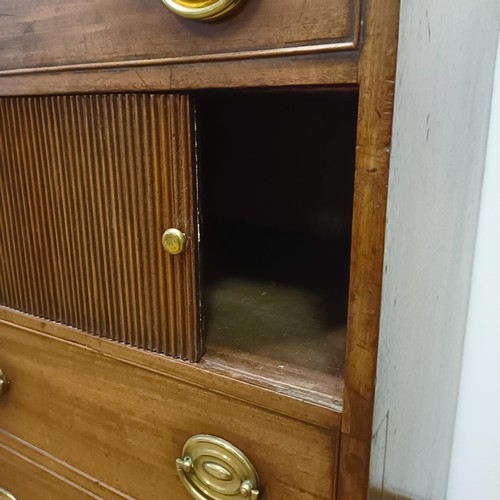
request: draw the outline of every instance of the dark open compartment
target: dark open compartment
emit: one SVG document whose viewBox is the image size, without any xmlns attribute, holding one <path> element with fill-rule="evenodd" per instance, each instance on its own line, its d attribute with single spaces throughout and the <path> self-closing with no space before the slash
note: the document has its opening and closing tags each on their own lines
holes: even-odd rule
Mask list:
<svg viewBox="0 0 500 500">
<path fill-rule="evenodd" d="M 355 90 L 317 91 L 229 92 L 215 91 L 198 95 L 196 100 L 197 152 L 199 161 L 202 228 L 201 237 L 201 261 L 204 285 L 202 298 L 208 356 L 217 357 L 263 377 L 278 378 L 295 386 L 327 393 L 331 375 L 342 378 L 345 352 L 357 109 L 357 94 Z"/>
</svg>

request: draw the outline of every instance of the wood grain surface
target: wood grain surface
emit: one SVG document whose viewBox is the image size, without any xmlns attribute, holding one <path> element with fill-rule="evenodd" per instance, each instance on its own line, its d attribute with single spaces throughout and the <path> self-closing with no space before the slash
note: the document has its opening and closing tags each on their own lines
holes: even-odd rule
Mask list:
<svg viewBox="0 0 500 500">
<path fill-rule="evenodd" d="M 75 500 L 107 498 L 112 497 L 103 497 L 95 495 L 69 480 L 55 473 L 49 469 L 33 461 L 21 454 L 0 443 L 0 486 L 6 489 L 10 493 L 15 496 L 16 500 L 28 500 L 32 499 L 45 500 L 59 499 L 70 500 Z"/>
<path fill-rule="evenodd" d="M 399 0 L 363 1 L 363 28 L 358 49 L 359 3 L 346 0 L 283 1 L 253 0 L 234 16 L 214 25 L 195 24 L 174 17 L 158 0 L 55 1 L 4 1 L 0 18 L 0 95 L 18 95 L 287 86 L 292 85 L 360 85 L 345 393 L 342 412 L 343 381 L 338 378 L 327 402 L 301 399 L 279 380 L 267 379 L 264 386 L 245 368 L 230 368 L 219 352 L 194 365 L 97 338 L 101 336 L 197 360 L 203 349 L 197 340 L 195 245 L 191 239 L 182 266 L 170 265 L 156 243 L 167 225 L 195 229 L 191 200 L 176 215 L 164 200 L 194 193 L 192 179 L 176 177 L 180 167 L 190 173 L 188 97 L 142 94 L 1 99 L 1 186 L 2 304 L 77 327 L 73 328 L 1 307 L 0 365 L 13 380 L 12 392 L 0 401 L 0 428 L 114 489 L 139 498 L 188 498 L 177 479 L 173 462 L 187 437 L 198 432 L 214 433 L 231 441 L 252 458 L 263 480 L 266 499 L 318 499 L 365 500 L 367 493 L 380 306 L 388 169 L 390 151 Z M 170 130 L 170 139 L 159 148 L 160 135 L 159 130 Z M 118 222 L 125 223 L 125 237 L 117 232 Z"/>
<path fill-rule="evenodd" d="M 136 348 L 126 346 L 121 343 L 87 334 L 68 326 L 42 319 L 4 307 L 0 305 L 0 320 L 18 326 L 21 332 L 25 329 L 37 331 L 64 341 L 75 344 L 113 359 L 154 372 L 175 380 L 181 380 L 196 387 L 262 408 L 294 419 L 330 430 L 336 431 L 340 429 L 341 421 L 342 397 L 344 384 L 342 379 L 329 377 L 330 387 L 328 395 L 315 390 L 307 391 L 309 398 L 304 397 L 304 386 L 299 397 L 293 385 L 293 378 L 287 375 L 285 379 L 265 368 L 252 372 L 252 360 L 240 359 L 238 364 L 233 360 L 228 360 L 224 353 L 208 353 L 196 364 Z M 317 379 L 322 391 L 326 385 L 326 380 Z"/>
<path fill-rule="evenodd" d="M 0 71 L 17 73 L 88 69 L 93 68 L 139 66 L 168 63 L 204 62 L 215 60 L 268 56 L 351 49 L 355 46 L 359 24 L 359 0 L 311 0 L 305 5 L 301 0 L 254 0 L 246 2 L 232 17 L 213 23 L 195 22 L 177 17 L 164 6 L 160 0 L 38 0 L 7 0 L 2 2 L 0 21 Z"/>
<path fill-rule="evenodd" d="M 352 242 L 345 385 L 339 477 L 339 499 L 354 500 L 365 500 L 367 495 L 377 354 L 383 267 L 385 224 L 394 93 L 399 11 L 399 0 L 381 0 L 366 3 L 366 28 L 359 68 L 360 87 Z"/>
<path fill-rule="evenodd" d="M 10 491 L 15 495 L 17 500 L 29 500 L 34 499 L 47 500 L 73 498 L 96 498 L 110 500 L 126 499 L 131 500 L 131 497 L 123 492 L 108 486 L 96 478 L 77 469 L 61 460 L 0 428 L 0 464 L 0 485 L 9 484 Z"/>
<path fill-rule="evenodd" d="M 0 158 L 2 215 L 0 237 L 0 295 L 2 303 L 16 309 L 76 327 L 84 331 L 150 350 L 196 361 L 202 354 L 201 337 L 198 332 L 196 256 L 197 252 L 191 155 L 189 98 L 183 95 L 141 95 L 60 96 L 51 98 L 5 98 L 0 100 L 0 118 L 2 126 Z M 170 257 L 162 250 L 161 235 L 167 227 L 178 227 L 189 236 L 185 253 Z"/>
<path fill-rule="evenodd" d="M 251 459 L 260 475 L 267 500 L 299 498 L 306 500 L 332 500 L 336 487 L 336 476 L 332 473 L 337 467 L 339 433 L 307 424 L 213 392 L 138 366 L 112 358 L 90 348 L 3 322 L 0 326 L 0 365 L 11 381 L 10 392 L 0 400 L 0 428 L 117 490 L 134 497 L 143 499 L 174 498 L 178 500 L 190 498 L 177 476 L 175 462 L 187 438 L 200 432 L 220 436 L 236 445 Z M 0 482 L 9 489 L 10 482 L 0 469 Z"/>
<path fill-rule="evenodd" d="M 102 69 L 10 75 L 0 75 L 0 95 L 39 95 L 73 93 L 161 91 L 215 88 L 239 88 L 268 86 L 357 84 L 357 52 L 338 52 L 336 53 L 297 57 L 279 57 L 204 63 L 174 64 L 114 69 Z"/>
</svg>

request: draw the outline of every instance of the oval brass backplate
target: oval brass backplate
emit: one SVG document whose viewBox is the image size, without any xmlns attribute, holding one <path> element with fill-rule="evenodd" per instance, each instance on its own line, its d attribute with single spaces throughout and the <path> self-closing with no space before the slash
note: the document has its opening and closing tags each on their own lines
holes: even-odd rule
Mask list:
<svg viewBox="0 0 500 500">
<path fill-rule="evenodd" d="M 177 15 L 190 19 L 205 21 L 215 20 L 228 14 L 242 2 L 242 0 L 162 0 L 167 7 Z"/>
<path fill-rule="evenodd" d="M 16 498 L 8 491 L 3 488 L 0 487 L 0 500 L 16 500 Z"/>
<path fill-rule="evenodd" d="M 244 499 L 257 500 L 259 496 L 259 479 L 256 471 L 249 459 L 237 448 L 227 441 L 215 436 L 201 434 L 192 437 L 186 441 L 182 451 L 182 458 L 177 459 L 176 464 L 180 478 L 192 497 L 198 500 L 233 500 Z"/>
</svg>

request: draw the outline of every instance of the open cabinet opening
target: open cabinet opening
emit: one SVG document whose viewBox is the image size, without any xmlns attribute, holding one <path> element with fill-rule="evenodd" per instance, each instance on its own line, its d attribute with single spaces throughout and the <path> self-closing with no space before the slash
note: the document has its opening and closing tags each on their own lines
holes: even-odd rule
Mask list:
<svg viewBox="0 0 500 500">
<path fill-rule="evenodd" d="M 307 393 L 323 394 L 327 398 L 340 399 L 345 354 L 357 111 L 357 91 L 343 89 L 314 91 L 215 91 L 199 94 L 196 99 L 197 147 L 200 181 L 202 304 L 208 358 L 218 359 L 250 376 Z"/>
</svg>

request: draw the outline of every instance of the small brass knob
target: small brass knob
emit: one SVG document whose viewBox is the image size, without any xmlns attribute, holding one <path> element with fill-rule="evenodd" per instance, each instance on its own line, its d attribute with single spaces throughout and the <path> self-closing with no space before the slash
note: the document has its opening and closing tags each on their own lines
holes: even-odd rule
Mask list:
<svg viewBox="0 0 500 500">
<path fill-rule="evenodd" d="M 226 15 L 230 12 L 242 2 L 242 0 L 162 0 L 163 3 L 172 11 L 179 16 L 190 19 L 206 21 L 214 20 Z"/>
<path fill-rule="evenodd" d="M 0 396 L 4 395 L 8 390 L 9 384 L 9 382 L 2 370 L 0 368 Z M 1 496 L 0 498 L 1 500 Z"/>
<path fill-rule="evenodd" d="M 258 500 L 259 492 L 258 490 L 253 488 L 253 484 L 249 481 L 247 480 L 242 483 L 240 487 L 240 492 L 241 496 L 245 498 L 249 498 L 251 500 Z"/>
<path fill-rule="evenodd" d="M 187 457 L 183 458 L 178 458 L 176 461 L 176 466 L 178 471 L 182 471 L 186 473 L 190 473 L 193 469 L 193 465 L 192 461 L 190 457 Z"/>
<path fill-rule="evenodd" d="M 176 255 L 182 253 L 185 247 L 186 240 L 186 236 L 183 232 L 178 229 L 173 228 L 169 228 L 163 233 L 162 240 L 162 244 L 166 252 L 171 255 Z"/>
</svg>

